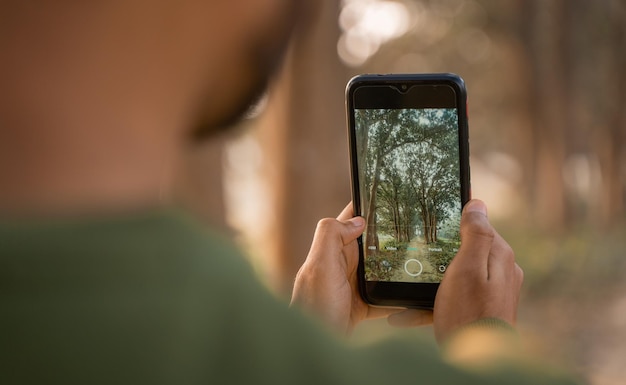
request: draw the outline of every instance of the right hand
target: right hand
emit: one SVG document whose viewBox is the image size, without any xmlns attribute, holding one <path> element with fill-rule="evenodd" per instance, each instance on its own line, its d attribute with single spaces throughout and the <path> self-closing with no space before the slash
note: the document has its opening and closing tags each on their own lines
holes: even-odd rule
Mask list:
<svg viewBox="0 0 626 385">
<path fill-rule="evenodd" d="M 503 238 L 499 235 L 488 221 L 486 205 L 478 200 L 471 200 L 464 208 L 461 223 L 461 248 L 447 269 L 436 296 L 433 319 L 435 337 L 440 343 L 447 339 L 455 329 L 483 318 L 497 318 L 514 325 L 516 321 L 518 301 L 523 278 L 523 271 L 516 263 L 512 249 Z"/>
</svg>

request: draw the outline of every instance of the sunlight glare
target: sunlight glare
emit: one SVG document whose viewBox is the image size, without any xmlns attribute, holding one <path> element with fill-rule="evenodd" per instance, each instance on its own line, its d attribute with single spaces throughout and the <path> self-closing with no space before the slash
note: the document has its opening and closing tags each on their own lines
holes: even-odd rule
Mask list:
<svg viewBox="0 0 626 385">
<path fill-rule="evenodd" d="M 411 28 L 411 14 L 404 4 L 393 1 L 369 0 L 358 1 L 352 0 L 344 3 L 339 19 L 339 23 L 343 33 L 339 40 L 337 49 L 340 57 L 347 65 L 354 66 L 361 65 L 377 52 L 381 45 L 386 42 L 404 35 Z"/>
</svg>

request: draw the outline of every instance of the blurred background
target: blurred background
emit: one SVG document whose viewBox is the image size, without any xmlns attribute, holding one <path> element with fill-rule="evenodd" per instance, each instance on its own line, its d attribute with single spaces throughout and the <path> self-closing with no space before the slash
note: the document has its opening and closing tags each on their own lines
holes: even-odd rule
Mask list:
<svg viewBox="0 0 626 385">
<path fill-rule="evenodd" d="M 295 273 L 306 256 L 318 219 L 337 215 L 350 199 L 350 185 L 344 90 L 349 77 L 361 73 L 455 72 L 465 79 L 469 96 L 472 180 L 473 196 L 487 202 L 492 220 L 513 247 L 526 275 L 518 325 L 530 348 L 553 362 L 573 369 L 594 385 L 623 384 L 626 377 L 626 187 L 626 2 L 622 0 L 413 0 L 317 0 L 310 8 L 310 15 L 297 32 L 283 69 L 267 94 L 233 133 L 192 148 L 178 175 L 178 199 L 224 231 L 236 234 L 262 279 L 279 295 L 289 297 Z M 356 338 L 368 336 L 390 328 L 374 324 L 358 330 Z"/>
</svg>

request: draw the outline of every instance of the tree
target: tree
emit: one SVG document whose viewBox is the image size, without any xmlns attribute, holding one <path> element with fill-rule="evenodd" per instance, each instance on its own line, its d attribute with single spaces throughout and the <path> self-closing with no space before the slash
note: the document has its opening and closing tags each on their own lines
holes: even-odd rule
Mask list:
<svg viewBox="0 0 626 385">
<path fill-rule="evenodd" d="M 421 112 L 416 117 L 425 132 L 423 142 L 408 145 L 400 152 L 407 161 L 408 180 L 414 194 L 413 201 L 417 203 L 423 226 L 425 243 L 433 243 L 438 241 L 437 229 L 439 220 L 445 218 L 451 210 L 455 210 L 460 203 L 459 189 L 460 177 L 458 162 L 458 147 L 457 118 L 454 108 L 444 110 L 416 110 Z"/>
<path fill-rule="evenodd" d="M 363 169 L 359 170 L 361 191 L 365 191 L 367 198 L 363 205 L 367 219 L 366 245 L 379 249 L 378 224 L 382 223 L 391 230 L 390 234 L 397 240 L 407 242 L 413 237 L 415 227 L 421 219 L 426 244 L 436 242 L 438 218 L 443 218 L 459 204 L 459 185 L 457 117 L 455 109 L 367 109 L 356 111 L 355 115 L 359 152 Z"/>
<path fill-rule="evenodd" d="M 366 235 L 366 246 L 374 246 L 379 250 L 379 244 L 377 232 L 377 217 L 379 186 L 388 157 L 395 149 L 408 142 L 417 140 L 407 118 L 407 110 L 395 109 L 360 109 L 355 111 L 355 119 L 358 141 L 362 146 L 360 151 L 361 163 L 365 168 L 359 171 L 361 178 L 361 191 L 366 191 L 367 201 L 363 206 L 368 225 Z"/>
<path fill-rule="evenodd" d="M 264 160 L 261 172 L 271 200 L 267 213 L 260 223 L 264 234 L 254 245 L 254 252 L 267 256 L 262 265 L 270 276 L 268 282 L 279 293 L 290 296 L 294 277 L 305 259 L 311 243 L 311 234 L 319 218 L 334 216 L 342 209 L 350 198 L 349 181 L 349 167 L 345 129 L 344 88 L 349 75 L 337 56 L 335 50 L 340 31 L 337 22 L 339 15 L 339 0 L 323 0 L 307 3 L 305 19 L 301 20 L 294 35 L 289 53 L 279 76 L 275 79 L 269 92 L 267 107 L 256 123 L 259 131 L 260 145 L 264 152 Z"/>
</svg>

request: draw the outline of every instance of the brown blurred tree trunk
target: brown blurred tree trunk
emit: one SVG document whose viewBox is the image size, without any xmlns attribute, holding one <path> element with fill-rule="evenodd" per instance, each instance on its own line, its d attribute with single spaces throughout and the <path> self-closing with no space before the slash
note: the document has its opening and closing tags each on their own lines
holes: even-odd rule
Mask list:
<svg viewBox="0 0 626 385">
<path fill-rule="evenodd" d="M 626 8 L 622 2 L 609 0 L 596 2 L 587 2 L 579 0 L 532 0 L 519 2 L 523 8 L 524 37 L 532 76 L 530 87 L 530 110 L 533 117 L 532 144 L 528 156 L 533 161 L 527 183 L 532 185 L 529 198 L 535 210 L 534 221 L 544 228 L 559 229 L 571 222 L 591 219 L 595 224 L 608 225 L 624 218 L 625 207 L 626 85 Z M 564 170 L 569 175 L 569 185 L 564 184 Z"/>
<path fill-rule="evenodd" d="M 336 52 L 336 46 L 339 34 L 338 20 L 339 0 L 324 0 L 312 3 L 307 23 L 300 28 L 293 42 L 286 65 L 271 91 L 268 106 L 259 123 L 261 145 L 268 158 L 266 176 L 272 188 L 274 218 L 268 218 L 272 241 L 266 253 L 273 268 L 268 269 L 271 273 L 270 281 L 278 292 L 286 295 L 290 294 L 295 275 L 307 254 L 317 221 L 323 217 L 336 215 L 350 199 L 349 165 L 343 94 L 346 82 L 346 71 L 339 61 Z"/>
<path fill-rule="evenodd" d="M 534 209 L 534 222 L 542 228 L 559 229 L 563 227 L 566 217 L 565 194 L 562 171 L 566 154 L 565 139 L 566 118 L 568 113 L 566 46 L 567 26 L 564 19 L 566 4 L 564 0 L 545 1 L 541 0 L 530 0 L 524 3 L 526 49 L 531 66 L 532 80 L 529 85 L 531 89 L 530 95 L 531 111 L 533 115 L 531 158 L 534 162 L 528 180 L 531 185 L 531 193 L 530 200 Z"/>
<path fill-rule="evenodd" d="M 605 121 L 607 126 L 595 135 L 596 153 L 599 159 L 602 172 L 602 181 L 600 191 L 598 221 L 603 225 L 610 225 L 618 221 L 624 221 L 626 193 L 625 187 L 626 179 L 626 43 L 626 6 L 621 1 L 608 2 L 608 10 L 610 25 L 608 54 L 609 72 L 606 96 L 608 117 Z"/>
</svg>

